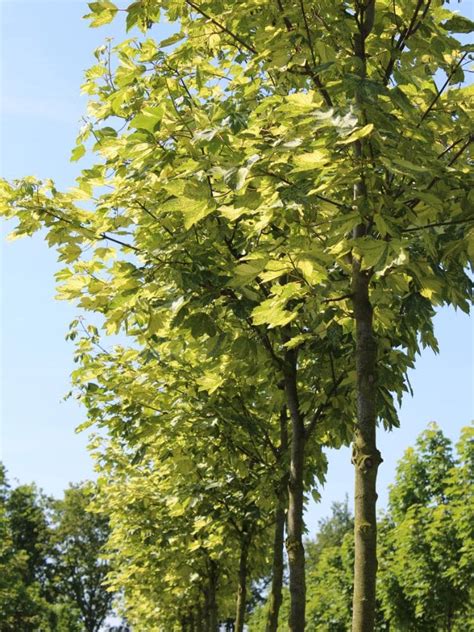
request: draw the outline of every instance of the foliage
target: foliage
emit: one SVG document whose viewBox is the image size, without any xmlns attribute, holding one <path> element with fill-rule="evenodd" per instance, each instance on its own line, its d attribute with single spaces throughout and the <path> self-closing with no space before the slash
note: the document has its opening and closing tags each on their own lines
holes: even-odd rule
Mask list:
<svg viewBox="0 0 474 632">
<path fill-rule="evenodd" d="M 395 484 L 391 486 L 389 506 L 381 521 L 379 533 L 380 567 L 377 590 L 377 616 L 376 629 L 400 632 L 411 630 L 432 630 L 462 632 L 471 629 L 474 613 L 472 607 L 472 585 L 474 533 L 473 464 L 473 426 L 463 428 L 457 447 L 457 455 L 453 455 L 452 444 L 434 423 L 419 437 L 414 448 L 409 448 L 398 464 Z M 353 578 L 353 519 L 345 502 L 334 504 L 331 516 L 320 522 L 315 538 L 306 543 L 308 554 L 307 581 L 308 585 L 307 628 L 311 631 L 345 631 L 351 628 L 351 598 Z M 265 606 L 256 609 L 249 621 L 249 631 L 256 632 L 265 631 Z M 284 629 L 285 615 L 288 611 L 289 596 L 286 588 L 279 626 Z"/>
<path fill-rule="evenodd" d="M 98 557 L 108 535 L 107 523 L 103 517 L 86 513 L 89 487 L 72 487 L 65 492 L 64 500 L 58 501 L 46 497 L 33 485 L 21 485 L 12 489 L 8 484 L 5 470 L 2 465 L 1 479 L 0 529 L 1 533 L 0 556 L 0 628 L 3 632 L 34 632 L 38 630 L 56 632 L 96 632 L 109 612 L 112 597 L 102 585 L 108 566 L 98 561 Z"/>
<path fill-rule="evenodd" d="M 390 493 L 389 513 L 383 526 L 380 590 L 383 605 L 388 617 L 401 629 L 432 630 L 470 630 L 474 615 L 472 605 L 472 587 L 474 532 L 474 500 L 473 495 L 474 473 L 472 457 L 473 453 L 473 427 L 465 428 L 457 447 L 458 459 L 453 456 L 451 443 L 434 424 L 418 439 L 416 449 L 408 450 L 398 466 L 397 480 Z"/>
<path fill-rule="evenodd" d="M 63 499 L 54 502 L 54 528 L 51 537 L 54 548 L 54 589 L 59 596 L 67 596 L 72 601 L 79 615 L 79 619 L 87 632 L 97 632 L 110 612 L 114 595 L 105 589 L 104 582 L 110 566 L 102 559 L 102 551 L 108 539 L 109 533 L 108 519 L 102 514 L 93 513 L 87 509 L 94 495 L 94 486 L 90 484 L 71 486 L 65 490 Z"/>
<path fill-rule="evenodd" d="M 127 334 L 129 343 L 106 351 L 96 326 L 87 324 L 78 340 L 76 383 L 92 420 L 98 419 L 111 434 L 115 462 L 126 480 L 147 456 L 162 465 L 160 484 L 171 487 L 165 452 L 170 451 L 174 471 L 182 453 L 191 465 L 175 505 L 185 508 L 202 463 L 208 489 L 202 505 L 212 506 L 222 488 L 233 509 L 241 503 L 240 530 L 250 502 L 267 516 L 278 501 L 271 471 L 277 463 L 279 485 L 288 474 L 288 547 L 294 630 L 304 628 L 303 508 L 306 495 L 325 474 L 324 446 L 337 447 L 350 441 L 365 382 L 371 446 L 356 445 L 354 462 L 359 472 L 373 471 L 369 531 L 375 542 L 376 418 L 388 429 L 399 424 L 395 403 L 409 387 L 405 376 L 422 346 L 436 347 L 432 321 L 435 306 L 449 304 L 469 311 L 471 282 L 466 269 L 472 258 L 472 87 L 461 87 L 471 48 L 456 40 L 456 32 L 471 32 L 473 23 L 456 15 L 438 0 L 275 2 L 248 0 L 230 5 L 220 0 L 142 0 L 125 7 L 127 29 L 138 27 L 139 35 L 95 52 L 97 63 L 87 72 L 84 90 L 90 97 L 89 120 L 80 133 L 72 159 L 79 159 L 91 145 L 98 162 L 82 171 L 75 188 L 65 193 L 32 178 L 1 184 L 0 214 L 17 220 L 14 237 L 29 235 L 45 227 L 48 244 L 56 248 L 65 267 L 58 273 L 59 295 L 100 317 L 106 335 Z M 95 28 L 116 18 L 119 8 L 106 0 L 90 3 L 90 22 Z M 227 484 L 214 457 L 195 433 L 199 426 L 208 445 L 225 446 L 220 455 L 234 476 Z M 162 42 L 154 39 L 155 25 L 164 17 L 175 26 L 174 34 Z M 290 435 L 286 448 L 278 444 L 278 416 L 287 411 Z M 266 455 L 261 471 L 248 466 L 254 446 Z M 361 339 L 360 288 L 370 323 Z M 262 486 L 253 483 L 263 470 Z M 375 580 L 375 556 L 369 565 Z"/>
<path fill-rule="evenodd" d="M 51 606 L 46 597 L 47 589 L 47 558 L 49 542 L 45 512 L 46 499 L 39 495 L 35 487 L 24 485 L 11 490 L 6 479 L 6 472 L 2 464 L 2 489 L 0 511 L 1 542 L 0 547 L 0 611 L 1 629 L 10 632 L 23 628 L 26 632 L 48 627 L 52 613 Z"/>
</svg>

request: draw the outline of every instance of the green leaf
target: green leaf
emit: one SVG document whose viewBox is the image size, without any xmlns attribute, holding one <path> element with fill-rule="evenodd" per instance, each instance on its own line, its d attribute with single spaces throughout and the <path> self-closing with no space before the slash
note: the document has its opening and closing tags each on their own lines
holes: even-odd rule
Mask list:
<svg viewBox="0 0 474 632">
<path fill-rule="evenodd" d="M 192 199 L 183 197 L 171 200 L 165 203 L 161 207 L 161 211 L 178 211 L 182 213 L 184 217 L 184 225 L 186 229 L 190 228 L 215 210 L 216 206 L 214 201 L 210 199 Z"/>
<path fill-rule="evenodd" d="M 201 377 L 196 380 L 200 391 L 206 391 L 210 394 L 214 393 L 224 382 L 224 376 L 214 373 L 206 373 Z"/>
<path fill-rule="evenodd" d="M 75 162 L 85 155 L 86 151 L 85 147 L 83 144 L 79 144 L 81 145 L 78 145 L 72 150 L 71 155 L 71 162 Z"/>
<path fill-rule="evenodd" d="M 136 116 L 130 121 L 129 125 L 136 129 L 142 129 L 147 131 L 153 133 L 157 127 L 160 123 L 163 115 L 163 110 L 159 107 L 146 107 Z"/>
<path fill-rule="evenodd" d="M 388 248 L 388 243 L 382 240 L 379 240 L 367 238 L 362 238 L 357 240 L 357 244 L 355 250 L 358 255 L 362 257 L 363 269 L 367 269 L 375 267 L 383 259 L 387 252 Z"/>
<path fill-rule="evenodd" d="M 204 335 L 211 337 L 215 336 L 217 332 L 216 326 L 214 320 L 209 315 L 204 312 L 196 312 L 183 322 L 184 326 L 189 327 L 194 338 L 198 338 Z"/>
<path fill-rule="evenodd" d="M 118 10 L 117 6 L 108 0 L 100 0 L 100 1 L 88 3 L 89 8 L 91 9 L 91 13 L 84 16 L 86 19 L 90 19 L 90 27 L 98 27 L 110 23 L 114 18 Z"/>
<path fill-rule="evenodd" d="M 271 298 L 264 301 L 252 311 L 252 319 L 255 325 L 267 324 L 270 329 L 288 324 L 295 319 L 298 315 L 297 311 L 292 312 L 285 309 L 286 299 L 275 298 Z"/>
<path fill-rule="evenodd" d="M 322 150 L 317 150 L 315 151 L 298 155 L 293 158 L 293 164 L 296 166 L 292 169 L 295 172 L 309 171 L 323 167 L 331 160 L 327 152 Z"/>
<path fill-rule="evenodd" d="M 443 28 L 451 32 L 458 33 L 469 33 L 474 31 L 474 22 L 468 18 L 460 15 L 456 15 L 448 20 L 442 24 Z"/>
<path fill-rule="evenodd" d="M 249 170 L 247 167 L 242 167 L 238 169 L 236 176 L 235 186 L 235 190 L 238 191 L 242 189 L 244 187 Z"/>
<path fill-rule="evenodd" d="M 172 45 L 184 39 L 185 35 L 184 33 L 180 32 L 178 32 L 167 38 L 159 42 L 158 47 L 160 48 L 164 48 Z"/>
<path fill-rule="evenodd" d="M 353 132 L 347 137 L 342 140 L 337 141 L 335 145 L 344 145 L 352 143 L 356 141 L 369 135 L 374 129 L 374 124 L 370 123 L 357 130 Z"/>
</svg>

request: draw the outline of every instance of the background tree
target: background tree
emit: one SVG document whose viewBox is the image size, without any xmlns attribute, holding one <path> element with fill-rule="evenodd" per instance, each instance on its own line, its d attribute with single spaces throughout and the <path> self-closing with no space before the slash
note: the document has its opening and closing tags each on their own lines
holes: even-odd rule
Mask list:
<svg viewBox="0 0 474 632">
<path fill-rule="evenodd" d="M 111 612 L 111 602 L 113 595 L 107 591 L 103 583 L 108 566 L 99 560 L 101 549 L 108 536 L 107 521 L 102 517 L 85 512 L 93 484 L 73 487 L 65 492 L 64 500 L 59 501 L 46 497 L 33 485 L 21 485 L 11 488 L 8 484 L 4 467 L 2 465 L 0 484 L 0 526 L 2 538 L 0 548 L 0 631 L 5 632 L 14 632 L 18 630 L 54 632 L 76 632 L 98 630 L 106 615 Z"/>
<path fill-rule="evenodd" d="M 386 616 L 397 629 L 458 631 L 470 630 L 474 615 L 472 596 L 472 576 L 474 565 L 472 552 L 474 543 L 474 508 L 473 427 L 465 428 L 457 447 L 458 457 L 453 454 L 452 445 L 434 423 L 419 438 L 414 449 L 409 449 L 398 465 L 396 482 L 390 492 L 388 515 L 383 523 L 382 549 L 379 591 Z"/>
<path fill-rule="evenodd" d="M 52 578 L 55 593 L 60 597 L 66 597 L 74 604 L 83 627 L 88 632 L 97 632 L 112 610 L 113 593 L 107 590 L 105 580 L 110 566 L 103 558 L 103 549 L 109 537 L 108 519 L 105 515 L 91 512 L 88 508 L 94 497 L 94 485 L 90 483 L 85 484 L 72 486 L 65 490 L 63 498 L 54 502 L 54 525 L 51 536 L 54 549 L 54 574 Z"/>
<path fill-rule="evenodd" d="M 50 553 L 50 542 L 46 516 L 47 499 L 40 495 L 33 485 L 24 485 L 11 489 L 6 478 L 6 470 L 2 464 L 1 471 L 0 526 L 1 530 L 0 557 L 0 629 L 6 632 L 11 632 L 20 629 L 30 632 L 41 628 L 49 630 L 55 619 L 53 607 L 49 599 L 48 583 L 49 575 L 48 553 Z"/>
</svg>

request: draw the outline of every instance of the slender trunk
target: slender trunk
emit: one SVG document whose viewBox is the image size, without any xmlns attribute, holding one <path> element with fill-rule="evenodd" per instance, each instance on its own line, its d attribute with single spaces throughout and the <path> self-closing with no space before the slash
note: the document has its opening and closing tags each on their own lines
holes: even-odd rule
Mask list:
<svg viewBox="0 0 474 632">
<path fill-rule="evenodd" d="M 453 610 L 450 603 L 449 607 L 448 605 L 447 624 L 447 632 L 451 632 L 451 631 L 453 627 Z"/>
<path fill-rule="evenodd" d="M 196 632 L 207 632 L 207 616 L 205 608 L 204 608 L 200 604 L 197 609 L 196 616 Z"/>
<path fill-rule="evenodd" d="M 361 271 L 361 261 L 354 256 L 352 263 L 352 296 L 354 312 L 356 343 L 356 374 L 357 422 L 353 442 L 352 462 L 355 468 L 355 518 L 354 527 L 355 549 L 352 632 L 373 632 L 375 623 L 375 596 L 377 565 L 376 539 L 377 535 L 376 512 L 376 479 L 381 457 L 376 445 L 377 393 L 376 371 L 377 365 L 377 347 L 373 324 L 373 312 L 369 293 L 370 271 Z M 363 4 L 358 5 L 356 15 L 358 30 L 354 37 L 354 52 L 360 63 L 358 71 L 361 80 L 366 79 L 366 53 L 365 42 L 373 27 L 375 15 L 375 0 L 368 0 Z M 361 224 L 353 231 L 356 239 L 368 234 L 370 223 L 364 203 L 367 198 L 367 189 L 363 169 L 364 141 L 358 140 L 354 145 L 356 158 L 361 165 L 361 176 L 354 193 L 356 205 L 363 209 Z M 362 94 L 357 91 L 356 102 L 364 123 L 367 123 Z"/>
<path fill-rule="evenodd" d="M 280 482 L 280 486 L 277 492 L 278 498 L 278 505 L 275 511 L 275 520 L 273 550 L 272 581 L 266 627 L 266 632 L 277 632 L 278 626 L 279 613 L 282 601 L 282 588 L 284 568 L 284 559 L 283 555 L 285 520 L 285 506 L 284 504 L 286 500 L 284 491 L 288 484 L 288 477 L 286 473 Z M 288 440 L 287 417 L 286 407 L 283 407 L 280 417 L 280 460 L 285 458 L 288 447 Z"/>
<path fill-rule="evenodd" d="M 305 605 L 306 597 L 305 574 L 305 558 L 302 538 L 303 534 L 304 476 L 305 436 L 304 422 L 299 407 L 297 388 L 297 356 L 294 349 L 286 353 L 287 368 L 285 379 L 285 388 L 288 407 L 291 417 L 291 436 L 290 469 L 288 492 L 287 538 L 286 543 L 290 575 L 290 611 L 289 628 L 290 632 L 303 632 L 305 628 Z"/>
<path fill-rule="evenodd" d="M 284 537 L 285 511 L 283 507 L 278 507 L 275 512 L 275 523 L 273 553 L 272 576 L 272 583 L 269 601 L 269 607 L 266 628 L 266 632 L 277 632 L 278 628 L 278 624 L 279 612 L 282 601 L 282 589 L 284 566 L 283 553 Z"/>
<path fill-rule="evenodd" d="M 250 538 L 248 534 L 244 533 L 241 543 L 238 579 L 238 587 L 236 608 L 235 631 L 238 632 L 243 632 L 246 606 L 247 581 L 248 561 L 248 555 L 250 543 Z"/>
<path fill-rule="evenodd" d="M 377 390 L 376 383 L 376 372 L 377 350 L 372 320 L 373 312 L 369 296 L 369 274 L 360 270 L 360 261 L 353 260 L 353 300 L 356 329 L 356 377 L 357 399 L 357 424 L 353 442 L 352 461 L 355 467 L 355 523 L 354 527 L 355 553 L 353 607 L 353 632 L 370 632 L 374 631 L 375 615 L 375 594 L 377 563 L 376 540 L 377 531 L 376 518 L 376 479 L 381 457 L 376 445 L 376 420 L 377 416 L 376 403 Z"/>
<path fill-rule="evenodd" d="M 209 619 L 209 628 L 210 632 L 217 632 L 218 628 L 218 618 L 216 594 L 217 594 L 217 566 L 215 561 L 211 560 L 209 562 L 209 588 L 208 597 Z"/>
<path fill-rule="evenodd" d="M 210 603 L 209 592 L 209 588 L 208 586 L 206 591 L 205 598 L 205 606 L 203 612 L 202 626 L 205 632 L 211 632 L 210 621 L 211 617 L 210 616 Z"/>
</svg>

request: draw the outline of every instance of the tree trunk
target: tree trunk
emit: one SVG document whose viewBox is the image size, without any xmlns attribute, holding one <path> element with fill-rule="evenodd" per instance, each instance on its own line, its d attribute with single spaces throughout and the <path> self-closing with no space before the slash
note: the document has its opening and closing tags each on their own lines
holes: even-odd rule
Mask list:
<svg viewBox="0 0 474 632">
<path fill-rule="evenodd" d="M 209 618 L 209 628 L 210 632 L 218 632 L 218 618 L 216 594 L 217 594 L 217 565 L 213 560 L 209 560 L 209 594 L 208 598 Z"/>
<path fill-rule="evenodd" d="M 239 566 L 237 599 L 236 608 L 235 631 L 238 632 L 243 632 L 245 616 L 246 604 L 248 559 L 248 555 L 250 543 L 250 538 L 248 534 L 244 532 L 241 542 L 241 546 Z"/>
<path fill-rule="evenodd" d="M 355 553 L 352 632 L 373 632 L 375 623 L 375 595 L 377 563 L 376 538 L 377 534 L 376 515 L 376 479 L 381 457 L 376 445 L 377 395 L 376 369 L 377 365 L 377 347 L 373 324 L 373 312 L 369 292 L 371 272 L 361 270 L 361 261 L 353 256 L 352 267 L 352 298 L 354 311 L 356 342 L 356 374 L 357 422 L 353 442 L 352 462 L 355 468 L 355 520 L 354 527 Z M 373 27 L 375 15 L 375 0 L 369 0 L 357 6 L 356 17 L 359 32 L 354 35 L 354 52 L 360 63 L 357 71 L 362 81 L 366 78 L 366 55 L 365 42 Z M 369 233 L 370 219 L 365 214 L 364 203 L 367 197 L 367 189 L 362 166 L 361 178 L 355 187 L 354 196 L 356 205 L 363 210 L 361 224 L 354 229 L 354 238 L 363 237 Z M 355 158 L 363 165 L 364 151 L 364 141 L 359 140 L 354 143 Z M 367 124 L 362 94 L 359 90 L 356 94 L 356 103 L 363 122 Z"/>
<path fill-rule="evenodd" d="M 360 269 L 360 261 L 353 260 L 353 282 L 352 286 L 354 313 L 356 329 L 356 378 L 357 400 L 357 424 L 353 442 L 352 462 L 355 467 L 355 524 L 354 528 L 355 550 L 353 609 L 353 623 L 352 632 L 370 632 L 374 631 L 375 613 L 375 590 L 377 565 L 376 542 L 377 529 L 376 520 L 376 479 L 381 457 L 376 445 L 376 420 L 377 416 L 376 401 L 377 396 L 376 375 L 377 350 L 372 320 L 373 312 L 369 296 L 369 283 L 370 275 Z"/>
<path fill-rule="evenodd" d="M 305 605 L 306 597 L 305 574 L 305 558 L 302 538 L 303 532 L 304 470 L 305 444 L 305 433 L 304 422 L 299 407 L 297 388 L 297 356 L 295 350 L 290 350 L 286 355 L 287 368 L 285 378 L 285 387 L 287 403 L 291 418 L 291 436 L 290 471 L 288 489 L 289 500 L 288 498 L 287 535 L 286 545 L 290 575 L 290 611 L 289 628 L 290 632 L 303 632 L 305 628 Z"/>
<path fill-rule="evenodd" d="M 282 601 L 282 589 L 284 566 L 283 548 L 284 544 L 285 514 L 285 490 L 288 484 L 288 475 L 285 473 L 280 483 L 279 489 L 277 490 L 278 504 L 275 514 L 275 520 L 273 550 L 272 579 L 272 583 L 269 601 L 269 608 L 267 617 L 266 632 L 277 632 L 278 626 L 279 613 Z M 287 452 L 288 446 L 287 412 L 284 406 L 280 416 L 280 445 L 279 449 L 280 461 L 285 458 Z"/>
<path fill-rule="evenodd" d="M 279 612 L 282 601 L 282 587 L 284 567 L 283 552 L 284 539 L 285 511 L 283 507 L 277 507 L 275 514 L 275 523 L 273 553 L 272 576 L 272 582 L 266 628 L 266 632 L 277 632 L 278 628 L 278 624 Z"/>
<path fill-rule="evenodd" d="M 201 605 L 199 605 L 197 609 L 196 616 L 196 632 L 207 632 L 207 615 L 206 608 Z"/>
</svg>

